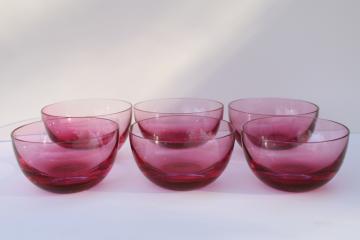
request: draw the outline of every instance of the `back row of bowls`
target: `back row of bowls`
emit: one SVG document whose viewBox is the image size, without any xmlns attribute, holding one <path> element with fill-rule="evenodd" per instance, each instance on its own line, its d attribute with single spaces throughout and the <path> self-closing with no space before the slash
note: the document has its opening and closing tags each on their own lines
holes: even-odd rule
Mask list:
<svg viewBox="0 0 360 240">
<path fill-rule="evenodd" d="M 349 129 L 340 123 L 318 118 L 319 108 L 316 104 L 301 100 L 274 98 L 259 98 L 235 100 L 229 104 L 229 122 L 223 120 L 224 106 L 221 102 L 205 99 L 179 98 L 143 101 L 132 106 L 130 102 L 108 99 L 91 99 L 66 101 L 45 106 L 41 111 L 43 121 L 31 123 L 15 129 L 12 133 L 12 138 L 15 152 L 20 167 L 29 180 L 41 188 L 55 192 L 72 192 L 86 189 L 100 182 L 109 172 L 114 162 L 117 152 L 125 142 L 130 128 L 130 143 L 136 163 L 147 178 L 156 184 L 169 189 L 185 190 L 203 187 L 219 177 L 229 162 L 234 145 L 235 138 L 243 149 L 250 167 L 257 177 L 268 185 L 285 191 L 307 191 L 323 185 L 332 179 L 339 169 L 345 155 L 349 136 Z M 130 127 L 133 108 L 136 122 Z"/>
</svg>

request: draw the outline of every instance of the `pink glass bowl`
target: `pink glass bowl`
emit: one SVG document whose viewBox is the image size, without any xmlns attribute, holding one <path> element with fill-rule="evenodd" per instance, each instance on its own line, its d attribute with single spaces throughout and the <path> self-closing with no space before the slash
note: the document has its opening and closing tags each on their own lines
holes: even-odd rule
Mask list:
<svg viewBox="0 0 360 240">
<path fill-rule="evenodd" d="M 119 127 L 119 141 L 118 148 L 120 148 L 126 140 L 128 134 L 128 130 L 131 122 L 132 112 L 132 104 L 125 101 L 113 99 L 81 99 L 77 100 L 72 100 L 51 104 L 44 107 L 41 111 L 43 119 L 45 123 L 51 123 L 49 120 L 57 118 L 63 118 L 63 120 L 57 124 L 63 123 L 61 137 L 60 139 L 55 139 L 55 141 L 62 141 L 73 140 L 72 137 L 66 131 L 72 132 L 72 128 L 67 130 L 67 127 L 72 126 L 77 128 L 79 133 L 82 128 L 87 127 L 82 123 L 76 127 L 72 122 L 69 126 L 65 117 L 98 117 L 112 120 L 118 123 Z M 51 137 L 56 137 L 60 134 L 52 133 L 54 128 L 47 124 L 47 127 Z M 70 137 L 69 139 L 63 138 L 67 136 Z"/>
<path fill-rule="evenodd" d="M 207 121 L 219 121 L 216 119 L 206 117 L 183 115 L 175 115 L 142 120 L 141 122 L 133 124 L 130 129 L 130 142 L 134 157 L 140 169 L 147 178 L 158 185 L 169 189 L 180 190 L 188 190 L 202 187 L 210 183 L 219 177 L 227 165 L 231 155 L 235 140 L 234 133 L 230 124 L 225 121 L 220 121 L 216 130 L 208 133 Z M 179 118 L 181 122 L 180 129 L 184 126 L 187 120 L 189 126 L 196 122 L 196 128 L 189 127 L 186 135 L 179 135 L 176 130 L 177 126 L 175 123 Z M 147 125 L 156 126 L 160 129 L 153 129 L 151 134 L 146 133 L 141 129 L 140 125 Z M 202 125 L 197 123 L 201 117 Z"/>
<path fill-rule="evenodd" d="M 310 102 L 305 101 L 301 100 L 292 99 L 276 98 L 250 98 L 246 99 L 240 99 L 233 101 L 228 105 L 229 111 L 229 118 L 231 123 L 236 131 L 235 135 L 238 143 L 242 146 L 241 140 L 241 136 L 243 125 L 248 121 L 254 119 L 273 116 L 301 116 L 313 118 L 314 120 L 317 118 L 319 110 L 318 106 Z"/>
<path fill-rule="evenodd" d="M 101 181 L 109 172 L 113 164 L 117 150 L 119 132 L 117 123 L 108 119 L 96 118 L 71 118 L 71 121 L 76 125 L 85 121 L 87 125 L 87 134 L 83 136 L 83 129 L 72 128 L 72 135 L 77 136 L 74 140 L 56 141 L 49 136 L 44 123 L 40 121 L 28 124 L 15 129 L 12 133 L 12 140 L 15 153 L 20 167 L 27 178 L 33 183 L 39 187 L 49 191 L 63 193 L 80 191 L 91 187 Z M 55 128 L 58 126 L 61 130 L 62 121 L 68 119 L 59 118 L 50 120 Z"/>
<path fill-rule="evenodd" d="M 269 186 L 282 190 L 295 192 L 308 191 L 319 187 L 325 184 L 335 176 L 343 161 L 347 147 L 349 136 L 349 132 L 348 128 L 341 124 L 329 120 L 317 119 L 314 124 L 314 128 L 308 130 L 306 139 L 302 131 L 298 132 L 298 137 L 296 137 L 296 125 L 306 125 L 313 119 L 308 117 L 292 116 L 284 116 L 282 117 L 271 117 L 252 120 L 246 123 L 243 128 L 243 145 L 245 154 L 250 167 L 257 177 Z"/>
</svg>

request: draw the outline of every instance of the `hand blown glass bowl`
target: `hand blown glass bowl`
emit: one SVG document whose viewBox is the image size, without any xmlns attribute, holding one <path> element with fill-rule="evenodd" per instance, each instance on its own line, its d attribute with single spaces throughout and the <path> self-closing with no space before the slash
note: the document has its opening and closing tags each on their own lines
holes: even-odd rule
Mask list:
<svg viewBox="0 0 360 240">
<path fill-rule="evenodd" d="M 50 119 L 73 117 L 97 117 L 112 120 L 118 123 L 119 127 L 119 141 L 118 148 L 120 148 L 126 140 L 128 134 L 128 130 L 131 122 L 132 110 L 132 104 L 125 101 L 114 99 L 80 99 L 78 100 L 72 100 L 60 102 L 48 105 L 42 108 L 41 112 L 42 114 L 42 118 L 45 123 L 51 123 Z M 64 124 L 63 129 L 62 137 L 66 136 L 65 132 L 67 127 L 75 125 L 72 122 L 69 126 L 65 120 L 57 123 L 59 125 L 60 123 Z M 53 127 L 47 124 L 47 128 L 50 134 L 52 133 Z M 75 127 L 80 130 L 84 126 L 79 125 Z M 64 139 L 56 139 L 56 141 L 60 140 L 67 140 L 63 138 Z M 69 128 L 69 132 L 73 131 Z M 52 136 L 55 137 L 55 134 Z"/>
<path fill-rule="evenodd" d="M 233 130 L 231 126 L 228 122 L 221 120 L 217 125 L 216 129 L 209 128 L 209 123 L 217 122 L 220 120 L 207 117 L 183 115 L 175 115 L 163 117 L 146 119 L 132 125 L 130 131 L 130 140 L 132 151 L 138 166 L 145 176 L 153 182 L 158 185 L 166 188 L 178 190 L 187 190 L 202 187 L 210 183 L 219 177 L 227 165 L 231 155 L 235 139 Z M 151 126 L 145 132 L 142 128 L 142 126 Z M 174 123 L 178 121 L 182 123 L 178 125 Z M 177 131 L 180 127 L 180 133 Z"/>
<path fill-rule="evenodd" d="M 241 139 L 242 129 L 244 124 L 248 121 L 254 119 L 273 116 L 301 116 L 313 118 L 314 121 L 317 118 L 319 110 L 318 106 L 310 102 L 305 101 L 301 100 L 280 98 L 249 98 L 247 99 L 240 99 L 233 101 L 228 105 L 229 113 L 229 118 L 231 123 L 236 131 L 236 138 L 238 143 L 242 146 Z"/>
<path fill-rule="evenodd" d="M 321 119 L 315 120 L 313 129 L 308 129 L 306 134 L 302 131 L 298 131 L 302 126 L 307 125 L 312 121 L 313 118 L 293 116 L 289 117 L 273 117 L 251 120 L 244 125 L 243 132 L 243 147 L 249 166 L 258 178 L 268 185 L 281 190 L 297 192 L 312 190 L 325 184 L 331 180 L 337 173 L 343 161 L 347 148 L 349 137 L 349 132 L 348 128 L 341 124 L 332 121 Z"/>
<path fill-rule="evenodd" d="M 102 180 L 109 172 L 113 164 L 116 155 L 119 136 L 118 125 L 116 122 L 107 119 L 95 118 L 58 118 L 49 120 L 53 128 L 58 128 L 55 133 L 60 135 L 56 137 L 50 137 L 46 127 L 44 122 L 34 122 L 15 129 L 12 133 L 12 140 L 14 149 L 20 168 L 28 179 L 33 183 L 39 187 L 49 191 L 61 193 L 74 192 L 90 188 Z M 86 134 L 84 134 L 85 128 L 79 129 L 75 127 L 66 130 L 66 134 L 71 134 L 71 137 L 61 138 L 62 121 L 69 121 L 75 125 L 86 122 Z"/>
</svg>

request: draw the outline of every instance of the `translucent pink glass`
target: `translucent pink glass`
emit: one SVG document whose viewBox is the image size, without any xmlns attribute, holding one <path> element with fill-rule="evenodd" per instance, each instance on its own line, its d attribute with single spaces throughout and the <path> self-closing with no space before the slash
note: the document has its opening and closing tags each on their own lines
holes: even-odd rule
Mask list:
<svg viewBox="0 0 360 240">
<path fill-rule="evenodd" d="M 158 99 L 141 102 L 134 105 L 134 112 L 135 118 L 144 134 L 154 134 L 163 141 L 172 140 L 168 138 L 175 138 L 179 141 L 180 137 L 185 142 L 191 137 L 188 133 L 190 130 L 194 135 L 201 125 L 202 131 L 209 132 L 216 131 L 221 119 L 223 118 L 223 104 L 217 101 L 213 100 L 193 98 L 168 98 L 166 99 Z M 144 122 L 141 120 L 152 118 L 157 118 L 165 116 L 174 116 L 176 115 L 184 115 L 183 117 L 171 118 L 164 118 L 155 122 Z M 199 116 L 192 122 L 184 116 Z M 199 118 L 201 117 L 210 117 L 208 118 Z M 173 125 L 177 125 L 175 129 Z"/>
<path fill-rule="evenodd" d="M 248 99 L 239 99 L 232 102 L 228 105 L 229 111 L 229 118 L 231 123 L 236 131 L 236 138 L 238 143 L 242 146 L 241 140 L 242 126 L 248 121 L 254 119 L 273 116 L 301 116 L 313 118 L 314 120 L 317 118 L 319 110 L 318 106 L 310 102 L 305 101 L 301 100 L 290 99 L 276 98 L 250 98 Z"/>
<path fill-rule="evenodd" d="M 73 117 L 99 117 L 112 120 L 118 123 L 119 127 L 119 143 L 118 148 L 120 148 L 126 140 L 128 134 L 128 130 L 131 122 L 132 112 L 132 104 L 125 101 L 113 99 L 80 99 L 78 100 L 72 100 L 60 102 L 45 106 L 41 111 L 44 122 L 47 123 L 52 119 L 56 118 Z M 78 128 L 78 133 L 82 128 L 87 126 L 82 123 L 76 126 L 72 123 L 69 126 L 66 119 L 63 119 L 60 123 L 64 124 L 60 133 L 52 132 L 53 128 L 51 126 L 47 126 L 50 134 L 54 137 L 60 137 L 60 139 L 54 139 L 57 141 L 73 140 L 73 136 L 70 135 L 72 128 L 68 129 L 69 133 L 66 133 L 68 127 L 71 126 Z M 64 138 L 69 136 L 69 139 Z"/>
<path fill-rule="evenodd" d="M 139 167 L 145 176 L 153 182 L 158 185 L 166 188 L 178 190 L 186 190 L 198 188 L 206 185 L 218 178 L 225 168 L 230 158 L 234 144 L 235 139 L 233 131 L 229 123 L 225 121 L 220 121 L 215 131 L 208 131 L 209 122 L 217 121 L 219 120 L 207 117 L 184 115 L 175 115 L 142 120 L 141 122 L 133 124 L 130 130 L 130 141 L 132 150 L 136 161 Z M 147 130 L 145 134 L 140 126 L 152 126 L 150 135 Z M 184 133 L 184 130 L 178 131 L 177 128 L 183 129 L 185 125 L 189 127 L 187 130 L 187 135 L 179 135 L 178 132 Z M 180 121 L 180 125 L 175 124 L 177 120 Z M 194 123 L 196 127 L 192 126 Z"/>
<path fill-rule="evenodd" d="M 79 191 L 89 188 L 102 180 L 110 170 L 113 164 L 117 150 L 119 132 L 117 123 L 108 119 L 96 118 L 58 118 L 49 120 L 53 128 L 60 133 L 63 125 L 63 121 L 70 119 L 75 126 L 86 122 L 86 134 L 84 134 L 84 128 L 79 129 L 75 127 L 71 128 L 72 139 L 54 141 L 54 138 L 50 137 L 44 123 L 42 122 L 36 122 L 19 127 L 12 132 L 12 139 L 14 148 L 18 162 L 23 172 L 29 180 L 39 187 L 49 191 L 62 193 Z"/>
<path fill-rule="evenodd" d="M 193 115 L 209 117 L 219 119 L 223 119 L 223 104 L 217 101 L 213 100 L 192 98 L 170 98 L 166 99 L 158 99 L 141 102 L 134 105 L 134 110 L 135 120 L 138 122 L 145 119 L 164 116 L 179 115 Z"/>
<path fill-rule="evenodd" d="M 292 116 L 282 117 L 273 117 L 257 119 L 248 122 L 244 125 L 243 132 L 243 144 L 245 154 L 250 167 L 258 178 L 268 185 L 281 190 L 298 192 L 310 190 L 317 188 L 325 184 L 333 178 L 341 166 L 347 147 L 349 136 L 349 132 L 348 128 L 341 124 L 327 120 L 317 119 L 314 125 L 313 129 L 309 129 L 305 139 L 302 131 L 298 132 L 293 130 L 301 128 L 296 125 L 306 126 L 313 119 L 308 117 Z"/>
<path fill-rule="evenodd" d="M 139 128 L 144 136 L 152 138 L 155 137 L 158 141 L 166 143 L 169 145 L 173 142 L 175 142 L 174 146 L 178 146 L 179 143 L 187 144 L 189 142 L 202 141 L 204 137 L 208 137 L 214 135 L 217 131 L 220 124 L 220 120 L 216 118 L 205 117 L 201 116 L 191 115 L 174 115 L 170 116 L 154 118 L 157 120 L 147 121 L 142 121 L 138 122 Z"/>
</svg>

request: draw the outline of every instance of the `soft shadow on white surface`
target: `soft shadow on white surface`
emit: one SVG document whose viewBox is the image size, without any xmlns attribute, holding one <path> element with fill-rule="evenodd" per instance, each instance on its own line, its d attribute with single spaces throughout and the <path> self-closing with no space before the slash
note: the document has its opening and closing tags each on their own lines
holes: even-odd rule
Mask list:
<svg viewBox="0 0 360 240">
<path fill-rule="evenodd" d="M 355 169 L 360 166 L 360 162 L 355 161 L 360 155 L 356 150 L 356 144 L 360 139 L 358 135 L 352 135 L 348 148 L 348 151 L 343 164 L 340 170 L 333 180 L 326 185 L 316 190 L 305 193 L 289 193 L 273 189 L 265 185 L 259 180 L 255 176 L 251 171 L 245 159 L 242 149 L 236 144 L 229 164 L 221 176 L 213 183 L 201 189 L 187 192 L 202 192 L 231 194 L 260 195 L 287 195 L 328 196 L 347 193 L 353 191 L 360 190 L 360 186 L 349 180 L 357 177 Z M 115 192 L 146 193 L 172 193 L 177 191 L 166 190 L 159 187 L 149 181 L 141 172 L 138 168 L 132 155 L 128 141 L 118 154 L 117 159 L 114 165 L 114 169 L 105 181 L 93 189 L 94 191 Z"/>
<path fill-rule="evenodd" d="M 176 195 L 209 194 L 211 195 L 216 194 L 252 196 L 269 196 L 273 195 L 282 196 L 289 196 L 311 198 L 320 198 L 324 197 L 329 198 L 342 199 L 348 202 L 354 202 L 360 200 L 360 186 L 356 183 L 359 178 L 356 169 L 360 168 L 360 164 L 357 160 L 360 156 L 356 149 L 356 145 L 360 140 L 359 136 L 353 134 L 348 150 L 344 163 L 339 172 L 331 182 L 319 189 L 304 193 L 289 193 L 273 189 L 265 185 L 254 176 L 246 162 L 240 147 L 236 146 L 229 164 L 222 175 L 213 183 L 201 189 L 190 191 L 174 191 L 161 188 L 149 181 L 141 172 L 138 168 L 132 156 L 128 141 L 122 148 L 119 153 L 112 169 L 109 174 L 101 183 L 86 191 L 73 194 L 62 194 L 75 196 L 79 195 L 106 194 L 165 194 Z M 1 172 L 0 196 L 21 196 L 25 197 L 62 196 L 57 194 L 49 193 L 36 187 L 23 176 L 17 163 L 10 142 L 6 143 L 4 142 L 0 144 L 1 153 L 0 156 L 1 163 L 0 164 Z"/>
<path fill-rule="evenodd" d="M 337 236 L 329 239 L 337 239 L 341 236 L 352 240 L 359 223 L 359 187 L 357 170 L 360 166 L 359 160 L 360 154 L 357 147 L 360 141 L 360 136 L 353 136 L 345 162 L 335 179 L 325 187 L 306 193 L 290 193 L 282 192 L 266 187 L 252 175 L 244 159 L 239 155 L 241 151 L 237 148 L 228 168 L 218 180 L 207 187 L 193 191 L 180 192 L 165 190 L 154 185 L 143 176 L 132 158 L 130 149 L 127 142 L 121 150 L 113 169 L 105 180 L 89 190 L 72 194 L 54 194 L 38 189 L 26 179 L 18 168 L 10 143 L 0 143 L 0 161 L 6 172 L 0 179 L 0 205 L 2 233 L 15 238 L 29 238 L 29 231 L 34 239 L 47 239 L 55 234 L 68 239 L 86 238 L 91 239 L 109 238 L 114 239 L 124 238 L 149 239 L 200 239 L 204 237 L 208 239 L 236 239 L 240 236 L 246 236 L 252 239 L 292 239 L 295 233 L 301 240 L 310 236 L 320 239 L 325 236 Z M 15 231 L 20 226 L 23 231 Z"/>
</svg>

